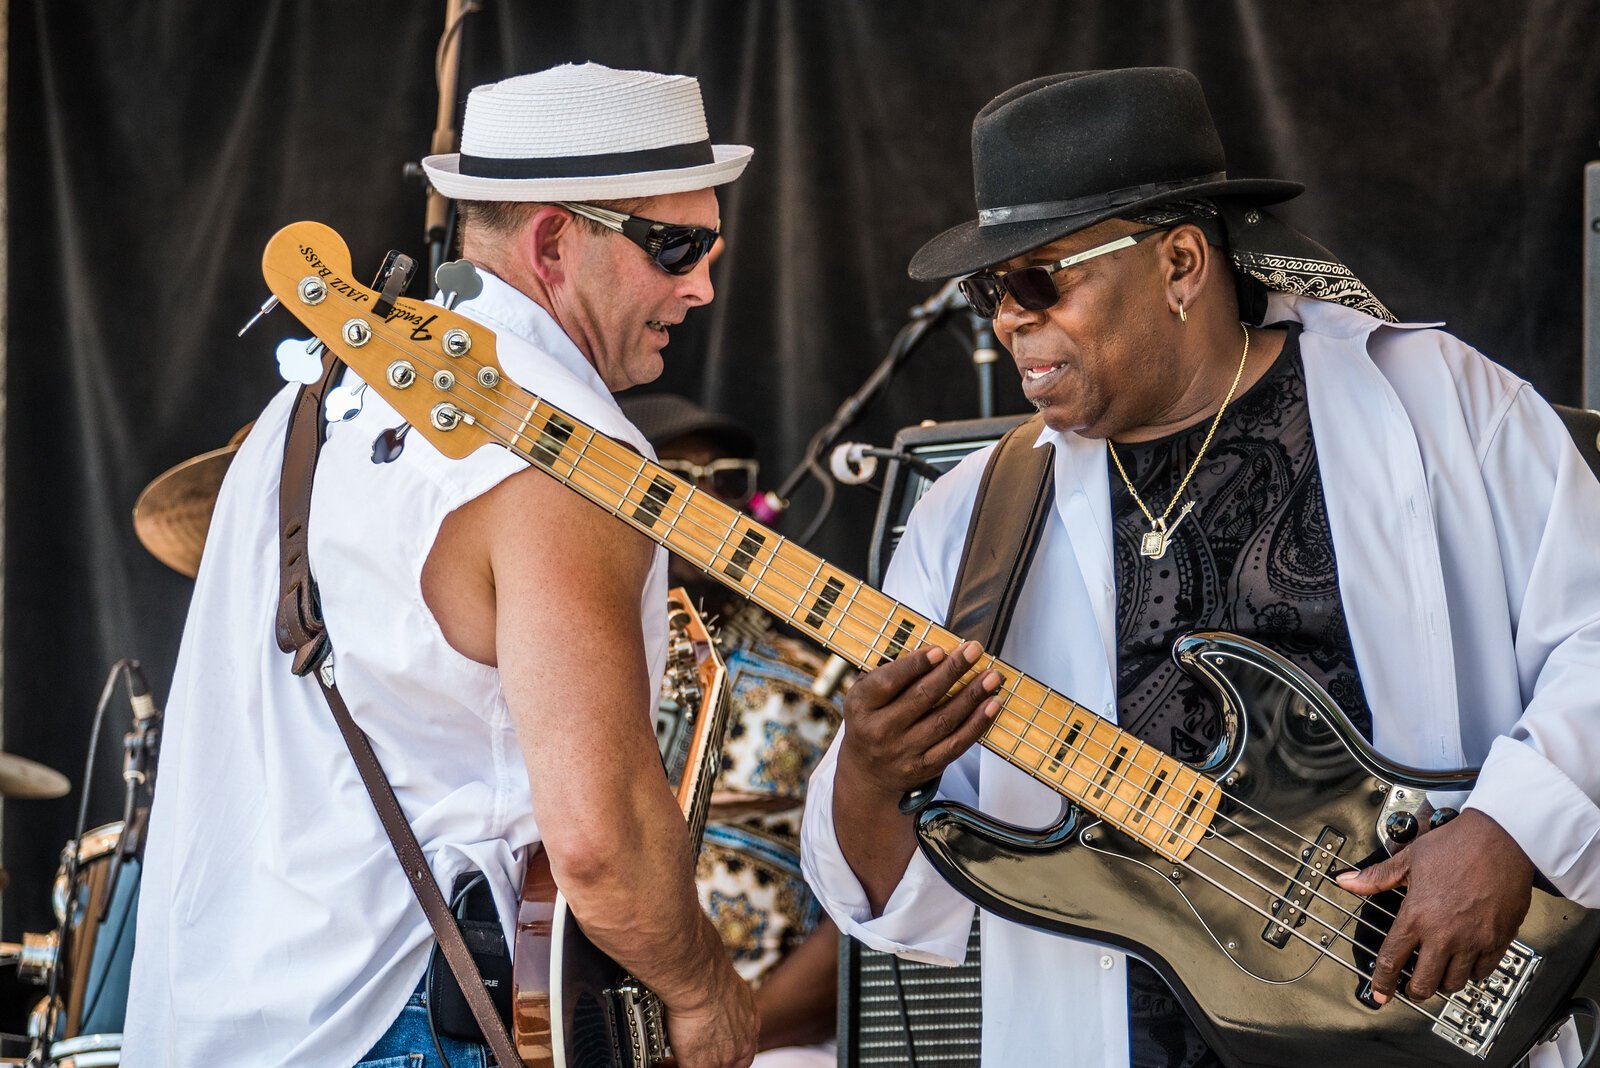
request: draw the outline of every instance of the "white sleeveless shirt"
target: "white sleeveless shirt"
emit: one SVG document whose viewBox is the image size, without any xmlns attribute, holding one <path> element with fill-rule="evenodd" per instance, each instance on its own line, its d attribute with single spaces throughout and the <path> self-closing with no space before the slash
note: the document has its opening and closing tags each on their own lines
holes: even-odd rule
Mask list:
<svg viewBox="0 0 1600 1068">
<path fill-rule="evenodd" d="M 123 1063 L 130 1066 L 235 1065 L 350 1065 L 366 1052 L 400 1012 L 424 971 L 433 938 L 317 685 L 293 674 L 273 635 L 278 585 L 278 486 L 285 427 L 295 386 L 275 396 L 236 455 L 218 501 L 169 696 L 159 774 L 146 853 Z M 310 522 L 310 556 L 335 654 L 337 682 L 356 721 L 365 730 L 442 888 L 469 867 L 485 871 L 510 941 L 524 857 L 541 838 L 520 748 L 495 669 L 467 659 L 448 645 L 422 596 L 421 572 L 444 517 L 527 465 L 494 445 L 457 462 L 443 457 L 420 433 L 410 432 L 398 460 L 379 466 L 369 458 L 374 437 L 403 420 L 369 389 L 359 416 L 331 426 L 318 466 Z M 647 441 L 624 419 L 595 370 L 542 307 L 485 271 L 483 294 L 458 309 L 495 330 L 500 363 L 508 378 L 652 458 Z M 641 597 L 641 625 L 651 678 L 659 678 L 666 658 L 665 551 L 658 550 Z"/>
</svg>

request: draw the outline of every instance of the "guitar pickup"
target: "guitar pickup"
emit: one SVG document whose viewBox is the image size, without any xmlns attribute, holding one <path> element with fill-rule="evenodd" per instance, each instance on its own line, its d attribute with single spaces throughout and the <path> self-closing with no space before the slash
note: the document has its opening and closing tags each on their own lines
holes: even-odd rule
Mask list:
<svg viewBox="0 0 1600 1068">
<path fill-rule="evenodd" d="M 1346 841 L 1346 837 L 1330 827 L 1324 827 L 1314 843 L 1301 851 L 1299 865 L 1283 893 L 1268 903 L 1272 916 L 1261 935 L 1262 939 L 1280 950 L 1287 945 L 1292 931 L 1305 923 L 1312 899 L 1325 881 Z"/>
</svg>

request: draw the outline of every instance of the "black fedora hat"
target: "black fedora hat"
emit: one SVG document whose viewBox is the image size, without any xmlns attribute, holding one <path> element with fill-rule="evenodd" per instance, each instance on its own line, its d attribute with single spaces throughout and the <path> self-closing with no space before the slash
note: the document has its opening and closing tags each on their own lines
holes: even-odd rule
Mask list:
<svg viewBox="0 0 1600 1068">
<path fill-rule="evenodd" d="M 925 244 L 911 260 L 909 275 L 923 281 L 960 276 L 1006 260 L 1136 208 L 1176 199 L 1200 197 L 1247 197 L 1262 205 L 1286 200 L 1304 191 L 1300 183 L 1266 179 L 1228 179 L 1223 149 L 1199 83 L 1191 73 L 1177 68 L 1134 68 L 1053 75 L 1026 81 L 991 100 L 973 122 L 972 153 L 978 218 L 948 230 Z"/>
</svg>

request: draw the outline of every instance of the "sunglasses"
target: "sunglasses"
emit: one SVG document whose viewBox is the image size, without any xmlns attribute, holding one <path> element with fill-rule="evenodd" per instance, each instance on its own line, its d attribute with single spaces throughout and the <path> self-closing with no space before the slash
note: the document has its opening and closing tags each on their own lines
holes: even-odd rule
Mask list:
<svg viewBox="0 0 1600 1068">
<path fill-rule="evenodd" d="M 1022 308 L 1031 311 L 1041 311 L 1054 306 L 1061 298 L 1054 277 L 1055 273 L 1064 269 L 1136 244 L 1148 237 L 1172 229 L 1164 226 L 1155 227 L 1119 238 L 1052 263 L 1025 267 L 1003 272 L 988 271 L 975 274 L 959 281 L 959 288 L 974 312 L 985 319 L 995 319 L 1007 294 Z"/>
<path fill-rule="evenodd" d="M 743 503 L 755 495 L 760 463 L 754 459 L 719 458 L 703 465 L 676 459 L 658 459 L 658 466 L 725 500 Z"/>
<path fill-rule="evenodd" d="M 718 231 L 707 227 L 665 223 L 578 203 L 561 203 L 561 207 L 623 235 L 646 252 L 657 266 L 671 275 L 686 275 L 710 252 L 720 236 Z"/>
</svg>

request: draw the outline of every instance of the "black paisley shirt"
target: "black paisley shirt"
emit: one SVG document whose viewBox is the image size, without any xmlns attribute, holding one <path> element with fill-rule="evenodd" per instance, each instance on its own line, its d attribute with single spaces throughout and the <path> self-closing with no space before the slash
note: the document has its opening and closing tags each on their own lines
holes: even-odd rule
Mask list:
<svg viewBox="0 0 1600 1068">
<path fill-rule="evenodd" d="M 1192 629 L 1221 629 L 1257 640 L 1291 660 L 1325 688 L 1358 727 L 1370 737 L 1370 718 L 1340 599 L 1335 557 L 1309 416 L 1297 324 L 1286 324 L 1288 337 L 1275 365 L 1227 410 L 1184 496 L 1196 506 L 1177 528 L 1161 560 L 1140 555 L 1141 541 L 1150 527 L 1109 457 L 1118 634 L 1118 714 L 1124 728 L 1184 760 L 1198 760 L 1220 741 L 1220 717 L 1213 701 L 1170 660 L 1172 641 Z M 1217 1064 L 1176 999 L 1154 970 L 1131 958 L 1128 965 L 1133 1068 L 1195 1068 Z M 1144 504 L 1158 515 L 1172 497 L 1205 438 L 1210 421 L 1151 442 L 1117 446 L 1118 454 Z"/>
</svg>

